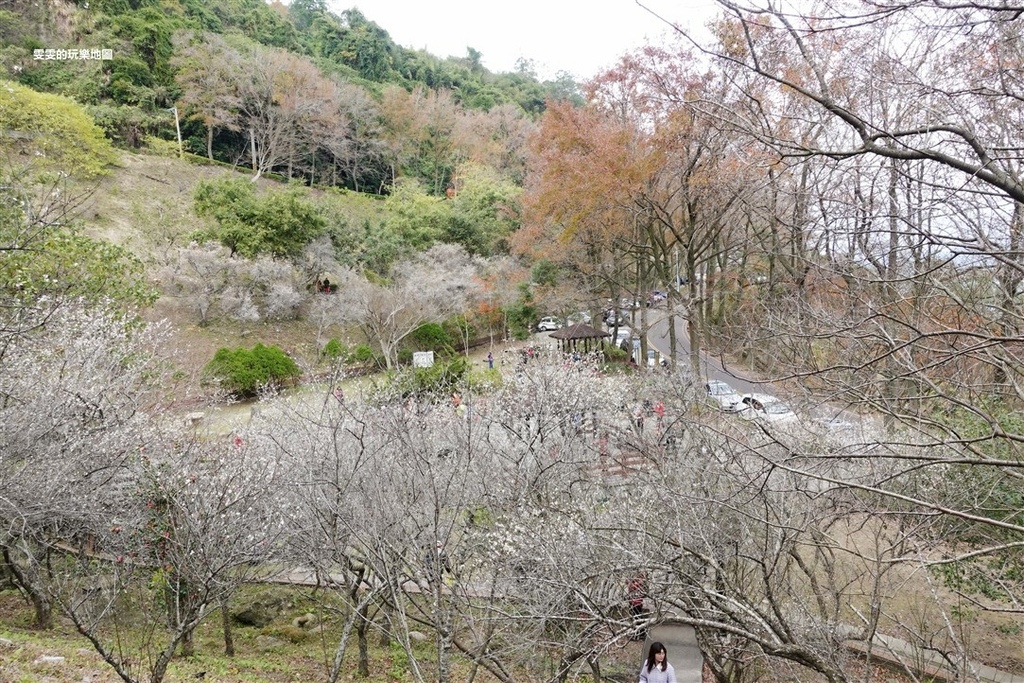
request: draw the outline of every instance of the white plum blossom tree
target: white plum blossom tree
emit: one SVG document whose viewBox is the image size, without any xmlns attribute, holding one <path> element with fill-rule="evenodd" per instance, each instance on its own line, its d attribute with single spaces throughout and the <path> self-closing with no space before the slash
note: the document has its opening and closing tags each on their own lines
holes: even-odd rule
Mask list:
<svg viewBox="0 0 1024 683">
<path fill-rule="evenodd" d="M 148 412 L 159 403 L 159 382 L 165 373 L 150 351 L 159 337 L 159 329 L 143 327 L 120 313 L 66 303 L 53 309 L 43 301 L 37 310 L 22 309 L 25 332 L 4 339 L 0 394 L 0 548 L 19 585 L 32 599 L 37 627 L 46 628 L 51 624 L 53 607 L 45 568 L 52 553 L 65 554 L 69 547 L 88 543 L 93 525 L 116 508 L 128 464 L 144 443 L 150 420 Z M 99 489 L 114 499 L 109 503 L 94 494 Z"/>
<path fill-rule="evenodd" d="M 340 287 L 341 297 L 337 312 L 340 321 L 357 324 L 363 331 L 370 342 L 378 346 L 389 370 L 396 365 L 400 342 L 424 323 L 441 321 L 461 310 L 471 293 L 479 287 L 477 276 L 479 264 L 458 245 L 439 244 L 407 260 L 396 263 L 388 281 L 383 283 L 370 280 L 351 271 L 345 273 Z"/>
<path fill-rule="evenodd" d="M 159 273 L 164 294 L 181 299 L 195 311 L 200 325 L 205 325 L 215 318 L 220 317 L 247 322 L 296 319 L 311 295 L 305 284 L 305 275 L 290 262 L 263 256 L 256 259 L 247 259 L 231 255 L 227 248 L 212 243 L 202 244 L 195 243 L 176 249 L 170 262 L 164 265 Z"/>
</svg>

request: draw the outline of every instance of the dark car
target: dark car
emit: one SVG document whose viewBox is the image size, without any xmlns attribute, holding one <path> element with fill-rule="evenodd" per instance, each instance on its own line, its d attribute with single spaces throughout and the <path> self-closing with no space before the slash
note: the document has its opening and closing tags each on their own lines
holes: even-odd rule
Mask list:
<svg viewBox="0 0 1024 683">
<path fill-rule="evenodd" d="M 604 312 L 603 318 L 605 323 L 610 326 L 619 325 L 630 322 L 630 314 L 624 311 L 612 309 L 610 309 Z"/>
</svg>

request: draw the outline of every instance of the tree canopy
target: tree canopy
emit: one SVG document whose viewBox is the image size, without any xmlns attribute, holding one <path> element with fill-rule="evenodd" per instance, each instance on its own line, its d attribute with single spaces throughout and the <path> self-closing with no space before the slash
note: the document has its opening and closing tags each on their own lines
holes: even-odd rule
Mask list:
<svg viewBox="0 0 1024 683">
<path fill-rule="evenodd" d="M 88 114 L 75 102 L 69 98 L 40 92 L 10 81 L 0 80 L 0 118 L 3 128 L 0 132 L 0 150 L 11 158 L 22 159 L 37 177 L 48 176 L 58 173 L 84 178 L 92 178 L 103 174 L 116 157 L 114 150 Z"/>
</svg>

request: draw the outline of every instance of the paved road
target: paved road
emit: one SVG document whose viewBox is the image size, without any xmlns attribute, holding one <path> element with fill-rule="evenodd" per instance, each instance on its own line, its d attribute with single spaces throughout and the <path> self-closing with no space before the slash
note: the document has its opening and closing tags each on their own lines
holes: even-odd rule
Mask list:
<svg viewBox="0 0 1024 683">
<path fill-rule="evenodd" d="M 765 386 L 734 368 L 727 368 L 720 360 L 702 352 L 700 357 L 701 363 L 700 373 L 703 380 L 715 379 L 727 382 L 739 393 L 747 393 L 764 392 Z M 647 312 L 650 317 L 648 343 L 664 356 L 668 357 L 670 348 L 668 319 L 664 309 L 654 309 Z M 683 363 L 689 363 L 690 345 L 686 319 L 677 314 L 675 321 L 677 348 L 676 361 Z"/>
<path fill-rule="evenodd" d="M 805 416 L 821 421 L 824 425 L 830 421 L 839 429 L 849 429 L 851 440 L 866 439 L 878 430 L 877 420 L 866 418 L 845 407 L 811 401 L 810 405 L 800 405 L 801 401 L 793 402 L 794 396 L 788 396 L 766 381 L 760 380 L 736 367 L 727 367 L 721 360 L 702 351 L 700 355 L 700 374 L 702 382 L 713 379 L 727 382 L 738 394 L 761 393 L 779 396 L 789 404 L 804 408 Z M 669 355 L 669 329 L 666 310 L 649 311 L 649 324 L 648 343 L 665 357 Z M 688 365 L 690 349 L 686 318 L 675 316 L 677 347 L 676 361 Z"/>
</svg>

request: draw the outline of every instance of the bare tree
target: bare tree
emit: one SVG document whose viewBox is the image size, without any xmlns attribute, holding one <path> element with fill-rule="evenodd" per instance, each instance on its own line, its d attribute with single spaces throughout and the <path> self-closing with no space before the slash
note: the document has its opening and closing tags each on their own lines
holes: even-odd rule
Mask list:
<svg viewBox="0 0 1024 683">
<path fill-rule="evenodd" d="M 53 576 L 51 594 L 79 630 L 126 683 L 143 680 L 160 683 L 179 646 L 184 656 L 193 654 L 193 631 L 214 612 L 222 611 L 226 654 L 235 654 L 226 605 L 239 586 L 264 572 L 267 561 L 280 554 L 279 538 L 285 522 L 275 496 L 277 463 L 262 456 L 267 450 L 238 436 L 213 442 L 194 439 L 184 434 L 155 430 L 148 436 L 159 440 L 130 458 L 118 489 L 99 488 L 92 494 L 96 500 L 117 500 L 116 508 L 94 518 L 88 531 L 95 544 L 75 562 L 63 562 Z M 126 618 L 145 625 L 138 641 L 116 637 Z M 135 604 L 135 610 L 124 610 L 125 595 Z"/>
<path fill-rule="evenodd" d="M 1019 504 L 1011 502 L 1018 488 L 1020 428 L 1013 416 L 1022 404 L 1019 377 L 1019 136 L 1003 124 L 1020 118 L 1015 65 L 1019 63 L 1019 28 L 1003 20 L 1002 7 L 915 5 L 819 4 L 792 13 L 775 5 L 725 3 L 711 40 L 699 46 L 735 88 L 725 98 L 704 100 L 697 105 L 771 160 L 765 202 L 747 208 L 751 234 L 760 236 L 761 250 L 746 249 L 743 259 L 780 267 L 765 284 L 750 288 L 737 311 L 748 345 L 758 348 L 757 369 L 777 380 L 773 390 L 809 397 L 824 411 L 857 410 L 854 422 L 870 431 L 861 447 L 873 446 L 873 455 L 844 446 L 824 456 L 833 469 L 792 459 L 804 447 L 781 438 L 748 450 L 752 459 L 854 494 L 871 526 L 897 518 L 908 565 L 929 567 L 978 609 L 1015 611 L 1020 585 L 998 569 L 1017 557 Z M 968 640 L 962 638 L 945 654 L 962 673 Z M 851 458 L 855 466 L 838 467 L 841 457 Z M 721 639 L 731 632 L 716 623 Z"/>
<path fill-rule="evenodd" d="M 176 33 L 173 40 L 178 53 L 173 61 L 178 68 L 176 80 L 183 90 L 179 105 L 186 115 L 200 120 L 206 128 L 207 156 L 213 160 L 213 141 L 217 128 L 236 130 L 240 103 L 232 69 L 240 58 L 237 52 L 232 48 L 217 34 L 207 33 L 197 35 L 191 32 L 184 31 Z"/>
<path fill-rule="evenodd" d="M 307 60 L 282 49 L 257 47 L 240 56 L 243 60 L 232 66 L 239 106 L 239 125 L 247 130 L 249 139 L 249 154 L 255 179 L 276 167 L 283 159 L 289 163 L 289 169 L 302 144 L 301 131 L 304 126 L 312 128 L 318 119 L 331 116 L 331 104 L 336 88 Z"/>
<path fill-rule="evenodd" d="M 200 325 L 205 325 L 217 316 L 246 321 L 293 319 L 298 316 L 302 305 L 310 299 L 311 293 L 306 286 L 306 275 L 289 262 L 264 256 L 254 259 L 247 259 L 231 255 L 227 248 L 212 244 L 200 245 L 194 243 L 173 251 L 170 260 L 160 271 L 165 295 L 184 299 L 194 310 Z"/>
<path fill-rule="evenodd" d="M 441 321 L 459 311 L 464 304 L 470 291 L 478 285 L 475 279 L 476 266 L 461 247 L 450 245 L 438 245 L 410 259 L 395 264 L 389 283 L 378 284 L 349 272 L 343 285 L 344 297 L 340 304 L 339 314 L 344 321 L 354 322 L 361 327 L 369 340 L 378 346 L 388 368 L 392 368 L 396 364 L 399 343 L 424 323 Z"/>
<path fill-rule="evenodd" d="M 52 312 L 45 305 L 23 311 L 23 320 L 37 319 L 24 334 L 4 339 L 4 370 L 0 375 L 0 410 L 4 416 L 0 442 L 0 511 L 3 524 L 2 547 L 5 559 L 20 586 L 33 601 L 36 627 L 47 628 L 52 624 L 53 605 L 47 566 L 53 553 L 59 556 L 90 543 L 90 523 L 97 511 L 93 490 L 115 485 L 145 431 L 153 381 L 161 377 L 158 366 L 147 350 L 156 340 L 151 331 L 133 330 L 122 316 L 102 310 L 66 305 Z"/>
</svg>

